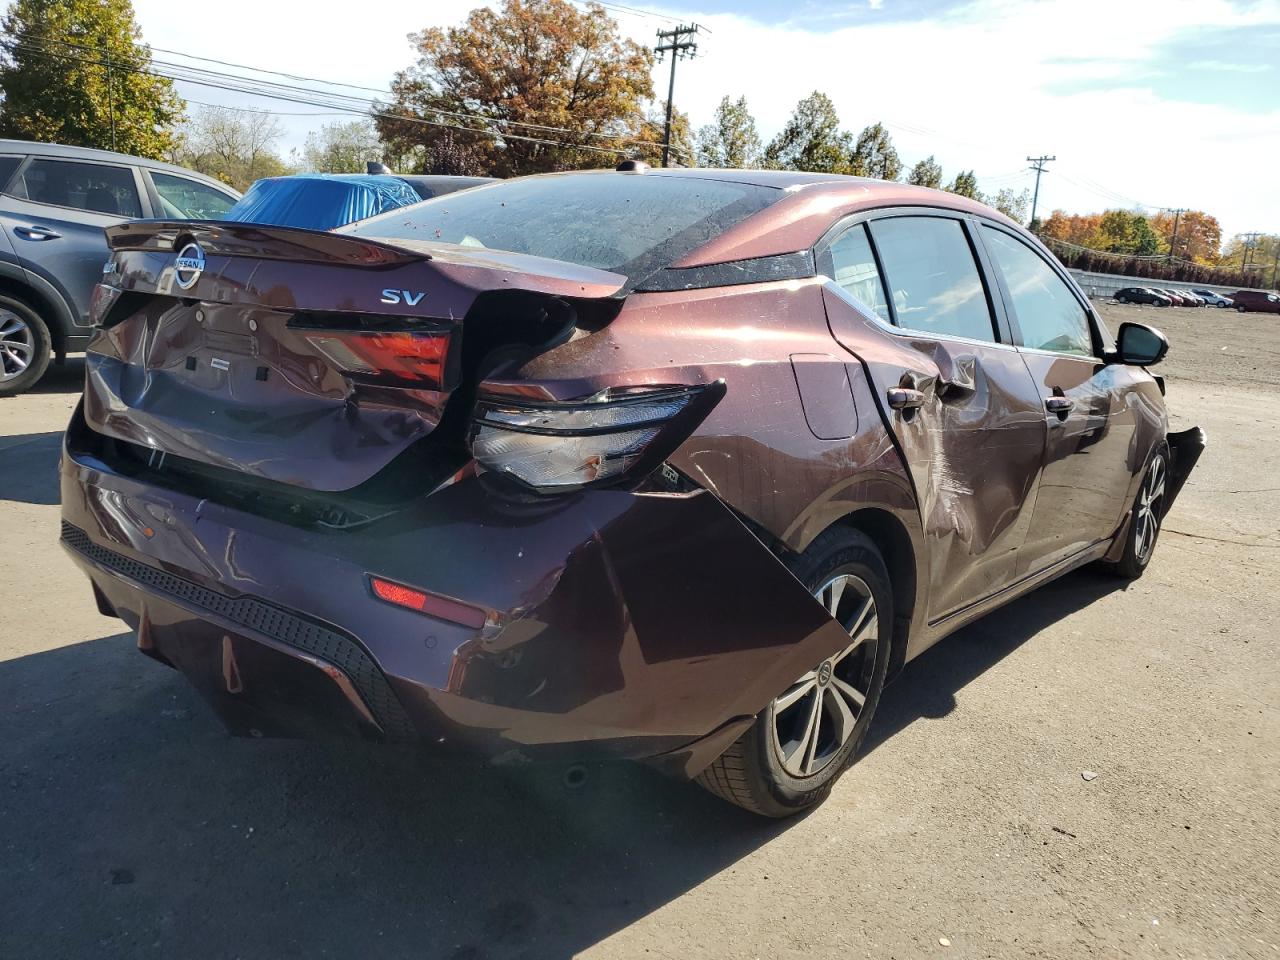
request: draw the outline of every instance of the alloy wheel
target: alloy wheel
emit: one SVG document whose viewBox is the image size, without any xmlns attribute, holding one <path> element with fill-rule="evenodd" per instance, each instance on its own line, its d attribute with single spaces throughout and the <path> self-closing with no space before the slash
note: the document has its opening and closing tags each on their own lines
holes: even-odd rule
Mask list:
<svg viewBox="0 0 1280 960">
<path fill-rule="evenodd" d="M 34 358 L 36 346 L 34 333 L 25 321 L 11 311 L 0 309 L 0 382 L 14 379 L 25 372 Z"/>
<path fill-rule="evenodd" d="M 879 639 L 879 626 L 875 601 L 868 585 L 860 577 L 843 573 L 829 578 L 814 595 L 850 634 L 851 643 L 800 677 L 772 703 L 772 746 L 785 772 L 800 779 L 818 773 L 832 762 L 857 731 L 872 683 Z"/>
<path fill-rule="evenodd" d="M 1154 547 L 1162 516 L 1163 501 L 1165 490 L 1166 466 L 1164 456 L 1157 455 L 1152 461 L 1138 498 L 1135 535 L 1135 553 L 1139 561 L 1145 563 Z"/>
</svg>

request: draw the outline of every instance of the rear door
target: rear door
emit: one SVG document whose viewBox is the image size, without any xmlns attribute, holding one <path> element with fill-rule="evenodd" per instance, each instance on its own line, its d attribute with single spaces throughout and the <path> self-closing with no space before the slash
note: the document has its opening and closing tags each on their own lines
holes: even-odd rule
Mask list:
<svg viewBox="0 0 1280 960">
<path fill-rule="evenodd" d="M 1137 412 L 1133 405 L 1146 402 L 1135 387 L 1144 374 L 1120 364 L 1106 364 L 1102 358 L 1107 345 L 1089 306 L 1043 253 L 1001 225 L 983 223 L 978 231 L 989 254 L 1018 346 L 1035 380 L 1040 402 L 1038 413 L 1048 428 L 1043 473 L 1020 568 L 1027 573 L 1061 561 L 1113 534 L 1128 503 L 1128 492 L 1135 468 Z"/>
<path fill-rule="evenodd" d="M 238 198 L 228 190 L 219 189 L 196 179 L 149 169 L 142 169 L 143 176 L 150 181 L 152 192 L 151 198 L 157 217 L 211 220 L 222 220 Z"/>
<path fill-rule="evenodd" d="M 128 220 L 146 216 L 150 211 L 144 205 L 142 184 L 134 167 L 127 165 L 36 156 L 28 159 L 12 182 L 0 216 L 0 223 L 26 269 L 43 277 L 62 293 L 65 300 L 72 305 L 77 323 L 87 326 L 91 294 L 109 254 L 103 228 Z"/>
<path fill-rule="evenodd" d="M 970 222 L 958 212 L 888 211 L 849 226 L 818 251 L 820 268 L 836 281 L 825 290 L 833 335 L 860 358 L 913 478 L 928 544 L 931 582 L 928 618 L 932 624 L 1006 586 L 1016 575 L 1018 554 L 1027 530 L 1044 448 L 1045 430 L 1038 392 L 1018 352 L 1013 347 L 998 304 L 983 278 Z"/>
</svg>

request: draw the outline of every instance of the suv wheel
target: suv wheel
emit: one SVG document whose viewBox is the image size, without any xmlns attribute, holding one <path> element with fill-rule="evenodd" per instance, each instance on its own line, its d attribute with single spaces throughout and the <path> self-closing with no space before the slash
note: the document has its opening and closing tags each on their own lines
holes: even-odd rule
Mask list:
<svg viewBox="0 0 1280 960">
<path fill-rule="evenodd" d="M 743 736 L 697 778 L 702 786 L 724 799 L 760 815 L 779 818 L 795 815 L 823 801 L 842 772 L 851 764 L 868 731 L 885 682 L 891 646 L 893 611 L 890 581 L 881 554 L 867 537 L 855 531 L 838 529 L 822 534 L 792 568 L 794 573 L 849 633 L 851 643 L 798 677 L 763 710 Z"/>
<path fill-rule="evenodd" d="M 17 394 L 33 386 L 44 373 L 50 361 L 52 350 L 50 333 L 44 321 L 25 302 L 6 296 L 0 296 L 0 396 Z"/>
</svg>

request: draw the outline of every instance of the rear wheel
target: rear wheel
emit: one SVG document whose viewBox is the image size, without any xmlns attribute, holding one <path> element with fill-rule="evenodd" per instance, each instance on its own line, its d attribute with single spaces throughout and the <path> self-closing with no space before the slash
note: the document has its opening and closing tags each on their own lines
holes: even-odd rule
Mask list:
<svg viewBox="0 0 1280 960">
<path fill-rule="evenodd" d="M 792 570 L 849 634 L 850 643 L 797 678 L 766 707 L 744 735 L 697 778 L 700 784 L 723 799 L 756 813 L 772 817 L 788 817 L 820 803 L 853 760 L 865 738 L 884 685 L 890 651 L 893 614 L 891 587 L 883 559 L 871 540 L 856 531 L 834 530 L 820 536 Z"/>
<path fill-rule="evenodd" d="M 1126 304 L 1130 302 L 1128 297 L 1122 295 L 1117 297 L 1117 302 L 1122 304 Z"/>
<path fill-rule="evenodd" d="M 1237 305 L 1236 308 L 1237 312 L 1241 312 L 1242 313 L 1246 312 L 1246 308 L 1242 305 Z"/>
<path fill-rule="evenodd" d="M 1124 553 L 1118 561 L 1103 565 L 1111 572 L 1126 579 L 1136 579 L 1143 574 L 1153 554 L 1164 516 L 1169 461 L 1167 447 L 1163 447 L 1151 458 L 1131 512 L 1126 538 Z"/>
<path fill-rule="evenodd" d="M 40 317 L 24 302 L 7 296 L 0 296 L 0 396 L 17 394 L 33 386 L 43 374 L 51 358 L 52 344 L 48 328 Z"/>
</svg>

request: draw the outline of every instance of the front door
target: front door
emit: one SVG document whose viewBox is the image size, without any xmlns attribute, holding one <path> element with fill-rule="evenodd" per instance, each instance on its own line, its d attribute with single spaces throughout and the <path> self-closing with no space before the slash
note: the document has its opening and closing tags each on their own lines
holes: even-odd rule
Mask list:
<svg viewBox="0 0 1280 960">
<path fill-rule="evenodd" d="M 1128 505 L 1133 476 L 1144 465 L 1135 445 L 1138 419 L 1149 419 L 1133 405 L 1144 402 L 1130 367 L 1104 363 L 1102 334 L 1085 303 L 1041 253 L 1010 231 L 985 223 L 979 231 L 995 268 L 1017 343 L 1041 395 L 1048 437 L 1042 478 L 1023 553 L 1021 572 L 1033 572 L 1067 558 L 1113 535 Z"/>
<path fill-rule="evenodd" d="M 1045 444 L 1045 428 L 1039 392 L 1021 357 L 1004 333 L 976 260 L 972 225 L 960 214 L 887 213 L 850 227 L 819 252 L 821 269 L 836 282 L 826 290 L 828 316 L 834 336 L 861 359 L 912 475 L 928 545 L 930 570 L 929 621 L 933 623 L 1003 588 L 1016 577 L 1019 551 L 1028 529 Z"/>
</svg>

